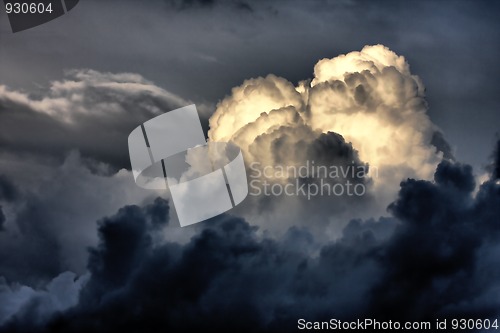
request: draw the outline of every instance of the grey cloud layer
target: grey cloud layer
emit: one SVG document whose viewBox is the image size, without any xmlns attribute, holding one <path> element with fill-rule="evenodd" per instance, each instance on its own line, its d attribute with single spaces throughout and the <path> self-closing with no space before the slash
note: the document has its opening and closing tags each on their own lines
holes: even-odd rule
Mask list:
<svg viewBox="0 0 500 333">
<path fill-rule="evenodd" d="M 40 97 L 9 89 L 5 86 L 0 86 L 0 148 L 3 152 L 17 155 L 30 154 L 57 157 L 59 161 L 73 149 L 78 149 L 83 155 L 112 165 L 115 169 L 130 168 L 126 139 L 131 130 L 145 121 L 168 110 L 174 109 L 189 102 L 160 88 L 136 74 L 120 74 L 102 73 L 90 70 L 75 70 L 67 73 L 65 80 L 52 82 L 47 93 Z"/>
<path fill-rule="evenodd" d="M 13 200 L 17 199 L 18 194 L 18 190 L 16 188 L 8 178 L 4 175 L 0 175 L 0 203 L 3 201 L 10 202 L 15 201 Z M 6 219 L 4 212 L 3 212 L 1 204 L 0 205 L 0 230 L 1 232 L 4 228 L 4 224 Z"/>
<path fill-rule="evenodd" d="M 7 168 L 4 163 L 1 171 L 5 173 L 0 178 L 0 193 L 17 193 L 10 200 L 0 199 L 0 204 L 5 217 L 3 229 L 0 233 L 0 274 L 10 282 L 17 282 L 31 286 L 37 286 L 62 272 L 69 270 L 78 274 L 84 274 L 88 255 L 87 247 L 97 244 L 97 235 L 94 221 L 103 216 L 111 214 L 123 205 L 142 202 L 157 195 L 157 192 L 140 189 L 134 184 L 132 173 L 124 170 L 112 175 L 105 175 L 91 171 L 85 161 L 77 153 L 73 152 L 65 158 L 63 164 L 56 166 L 52 164 L 46 165 L 37 160 L 10 161 L 16 168 Z M 9 179 L 7 185 L 3 185 L 4 179 Z"/>
</svg>

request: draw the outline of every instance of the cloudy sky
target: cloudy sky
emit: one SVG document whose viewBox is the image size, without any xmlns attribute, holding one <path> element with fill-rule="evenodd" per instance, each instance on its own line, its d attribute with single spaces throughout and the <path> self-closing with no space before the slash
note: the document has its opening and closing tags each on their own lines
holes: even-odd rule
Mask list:
<svg viewBox="0 0 500 333">
<path fill-rule="evenodd" d="M 6 331 L 141 331 L 159 326 L 166 330 L 209 329 L 241 331 L 290 331 L 297 328 L 297 320 L 376 318 L 381 320 L 418 321 L 459 318 L 496 319 L 500 314 L 500 272 L 497 260 L 500 253 L 500 99 L 496 83 L 500 74 L 500 6 L 489 1 L 321 1 L 153 0 L 98 1 L 83 0 L 72 11 L 48 24 L 13 34 L 4 10 L 0 11 L 0 327 Z M 208 140 L 235 143 L 244 154 L 249 180 L 278 186 L 354 182 L 367 190 L 362 196 L 320 196 L 250 195 L 238 208 L 202 223 L 181 229 L 169 192 L 140 189 L 133 181 L 126 140 L 131 130 L 157 115 L 195 102 Z M 377 171 L 362 178 L 348 174 L 337 178 L 264 176 L 249 165 L 298 167 L 310 161 L 326 167 L 363 167 Z"/>
<path fill-rule="evenodd" d="M 480 164 L 488 155 L 487 143 L 492 145 L 499 121 L 498 102 L 495 86 L 498 74 L 499 32 L 496 3 L 454 1 L 450 4 L 428 1 L 413 1 L 408 4 L 387 1 L 382 5 L 367 1 L 258 1 L 254 2 L 232 1 L 154 1 L 120 1 L 119 8 L 114 1 L 83 1 L 78 10 L 50 23 L 22 33 L 12 34 L 4 13 L 0 19 L 1 42 L 0 83 L 32 92 L 47 87 L 50 81 L 61 79 L 65 69 L 88 68 L 106 72 L 128 72 L 139 73 L 168 91 L 199 103 L 204 102 L 212 105 L 245 79 L 271 73 L 282 76 L 295 83 L 311 77 L 313 66 L 318 60 L 360 49 L 367 44 L 383 44 L 407 58 L 414 72 L 425 82 L 432 120 L 444 130 L 458 157 L 469 163 Z"/>
</svg>

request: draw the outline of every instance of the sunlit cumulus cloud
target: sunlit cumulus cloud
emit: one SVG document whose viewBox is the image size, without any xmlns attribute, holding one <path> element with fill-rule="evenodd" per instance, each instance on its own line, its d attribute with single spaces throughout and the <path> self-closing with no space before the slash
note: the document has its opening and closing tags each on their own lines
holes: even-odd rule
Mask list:
<svg viewBox="0 0 500 333">
<path fill-rule="evenodd" d="M 443 158 L 451 158 L 451 153 L 439 130 L 428 117 L 423 84 L 419 78 L 410 72 L 410 67 L 403 56 L 399 56 L 383 45 L 366 46 L 359 52 L 353 52 L 330 59 L 322 59 L 314 66 L 314 77 L 295 86 L 285 79 L 273 75 L 247 80 L 240 86 L 233 88 L 232 93 L 221 101 L 210 121 L 209 138 L 214 141 L 233 141 L 243 149 L 248 163 L 257 162 L 262 166 L 304 164 L 306 159 L 320 164 L 365 165 L 374 172 L 369 178 L 368 194 L 372 196 L 370 205 L 366 204 L 365 210 L 371 214 L 384 212 L 387 205 L 395 198 L 400 181 L 408 177 L 431 179 L 436 166 Z M 341 143 L 351 146 L 347 155 L 344 150 L 320 148 L 317 144 L 321 137 L 331 137 L 334 133 L 340 134 Z"/>
<path fill-rule="evenodd" d="M 247 80 L 240 86 L 233 89 L 232 94 L 220 102 L 215 113 L 210 120 L 210 139 L 215 141 L 234 140 L 249 152 L 249 157 L 258 159 L 259 149 L 251 150 L 257 136 L 273 133 L 285 127 L 299 128 L 305 126 L 323 133 L 332 131 L 340 134 L 358 150 L 362 160 L 373 165 L 381 166 L 401 167 L 406 170 L 401 174 L 408 175 L 411 171 L 416 176 L 429 178 L 441 156 L 431 142 L 434 134 L 438 129 L 430 120 L 426 114 L 427 106 L 424 96 L 424 86 L 418 77 L 411 74 L 408 64 L 403 57 L 398 55 L 381 45 L 365 46 L 360 52 L 353 52 L 330 59 L 322 59 L 314 66 L 314 78 L 310 81 L 300 82 L 297 88 L 285 79 L 270 75 L 264 78 Z M 306 136 L 299 131 L 297 141 Z"/>
</svg>

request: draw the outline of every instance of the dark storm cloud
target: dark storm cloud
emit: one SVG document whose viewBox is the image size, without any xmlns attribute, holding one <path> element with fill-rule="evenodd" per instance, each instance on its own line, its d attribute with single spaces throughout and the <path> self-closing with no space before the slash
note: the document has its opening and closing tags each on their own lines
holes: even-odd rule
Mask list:
<svg viewBox="0 0 500 333">
<path fill-rule="evenodd" d="M 61 257 L 61 244 L 58 240 L 58 231 L 53 229 L 54 223 L 52 215 L 53 208 L 46 205 L 38 197 L 30 196 L 21 198 L 22 202 L 22 209 L 16 217 L 15 222 L 16 228 L 19 228 L 19 234 L 12 233 L 12 230 L 6 231 L 0 245 L 2 251 L 0 254 L 0 275 L 6 278 L 10 281 L 15 281 L 35 285 L 41 281 L 48 281 L 61 272 L 63 267 Z"/>
<path fill-rule="evenodd" d="M 487 169 L 491 174 L 491 178 L 494 180 L 500 179 L 500 140 L 498 140 L 495 149 L 492 155 L 492 162 L 487 168 Z"/>
<path fill-rule="evenodd" d="M 10 202 L 15 200 L 18 196 L 18 191 L 17 189 L 11 181 L 4 175 L 0 175 L 0 201 L 5 201 Z"/>
<path fill-rule="evenodd" d="M 139 266 L 146 255 L 145 251 L 151 248 L 153 240 L 148 233 L 159 229 L 167 223 L 169 208 L 167 202 L 162 199 L 158 198 L 153 203 L 142 208 L 135 206 L 128 206 L 119 210 L 116 215 L 110 218 L 105 218 L 98 222 L 100 226 L 99 232 L 102 242 L 99 248 L 91 249 L 88 266 L 94 277 L 87 287 L 95 294 L 100 294 L 115 288 L 126 287 L 120 283 L 126 280 L 130 271 Z M 86 276 L 77 278 L 74 273 L 67 272 L 58 276 L 49 283 L 47 287 L 41 290 L 33 290 L 25 285 L 21 291 L 14 286 L 10 287 L 5 283 L 5 279 L 0 280 L 0 292 L 8 301 L 0 304 L 0 321 L 4 321 L 6 312 L 12 312 L 11 308 L 17 305 L 19 309 L 15 313 L 13 321 L 21 320 L 20 329 L 25 330 L 37 330 L 37 326 L 45 323 L 47 319 L 52 313 L 66 308 L 78 298 L 78 292 L 82 283 L 87 280 Z M 54 262 L 58 261 L 57 254 L 53 254 Z M 92 302 L 99 302 L 99 299 L 87 299 Z M 46 260 L 52 256 L 41 254 Z M 30 270 L 36 274 L 36 266 Z M 73 281 L 68 281 L 68 274 Z M 81 296 L 84 303 L 85 296 Z M 23 320 L 29 316 L 30 320 Z"/>
<path fill-rule="evenodd" d="M 100 172 L 92 172 L 78 154 L 72 153 L 64 159 L 63 165 L 47 167 L 33 162 L 29 159 L 14 163 L 13 172 L 7 165 L 9 189 L 14 183 L 17 194 L 12 201 L 0 201 L 5 216 L 4 231 L 0 233 L 0 275 L 10 282 L 16 282 L 32 286 L 36 286 L 44 283 L 63 271 L 71 271 L 77 274 L 85 273 L 88 256 L 87 248 L 97 243 L 95 221 L 103 216 L 111 214 L 126 204 L 148 202 L 159 194 L 138 188 L 133 181 L 132 173 L 123 170 L 113 175 L 104 175 Z"/>
<path fill-rule="evenodd" d="M 91 250 L 88 265 L 93 278 L 82 296 L 82 302 L 88 302 L 93 305 L 105 300 L 99 297 L 95 297 L 113 289 L 117 290 L 126 287 L 130 274 L 134 274 L 134 270 L 143 265 L 142 261 L 145 257 L 149 256 L 153 242 L 148 231 L 153 230 L 167 223 L 169 206 L 163 199 L 157 198 L 154 203 L 143 208 L 136 206 L 127 206 L 119 210 L 116 215 L 110 218 L 106 218 L 99 222 L 99 234 L 101 241 L 100 247 Z"/>
<path fill-rule="evenodd" d="M 20 196 L 15 204 L 22 208 L 19 213 L 15 217 L 15 226 L 20 230 L 19 234 L 12 233 L 12 230 L 5 230 L 0 245 L 0 275 L 10 281 L 16 281 L 24 283 L 36 284 L 40 281 L 48 281 L 61 272 L 59 252 L 60 248 L 57 239 L 56 233 L 51 228 L 50 207 L 46 206 L 35 196 L 29 195 L 27 196 Z"/>
<path fill-rule="evenodd" d="M 3 231 L 4 229 L 4 224 L 6 219 L 2 209 L 2 207 L 0 204 L 0 231 Z"/>
<path fill-rule="evenodd" d="M 498 264 L 500 233 L 500 186 L 493 178 L 482 184 L 476 196 L 472 195 L 472 169 L 466 165 L 444 161 L 437 168 L 434 182 L 409 179 L 402 182 L 399 197 L 389 208 L 394 217 L 373 221 L 353 221 L 345 228 L 343 238 L 337 242 L 321 246 L 318 257 L 308 256 L 298 244 L 309 246 L 314 242 L 307 230 L 293 228 L 283 240 L 264 238 L 257 235 L 257 229 L 240 218 L 224 215 L 197 226 L 199 232 L 187 244 L 168 243 L 155 246 L 152 238 L 167 222 L 168 204 L 160 198 L 147 207 L 127 206 L 114 215 L 99 222 L 100 245 L 92 250 L 88 266 L 92 276 L 83 289 L 77 306 L 55 316 L 44 326 L 47 331 L 75 332 L 102 331 L 140 331 L 156 329 L 179 331 L 195 330 L 256 332 L 260 331 L 289 332 L 296 329 L 297 319 L 315 320 L 369 318 L 400 320 L 431 320 L 448 317 L 463 318 L 489 318 L 499 314 L 498 289 L 500 285 L 500 271 Z M 7 330 L 29 327 L 30 319 L 20 315 L 14 317 L 3 327 Z"/>
<path fill-rule="evenodd" d="M 405 319 L 419 318 L 424 319 L 451 317 L 488 318 L 498 315 L 499 303 L 491 301 L 491 294 L 499 286 L 500 272 L 497 261 L 500 224 L 500 187 L 492 180 L 483 183 L 475 199 L 471 196 L 474 182 L 471 167 L 444 161 L 439 166 L 435 175 L 435 184 L 423 181 L 411 180 L 403 182 L 398 200 L 389 207 L 390 212 L 402 222 L 383 251 L 381 263 L 385 272 L 379 284 L 375 287 L 371 307 L 372 313 L 387 318 L 393 316 Z"/>
<path fill-rule="evenodd" d="M 226 331 L 231 329 L 244 332 L 259 331 L 275 324 L 275 311 L 283 312 L 284 319 L 289 319 L 290 314 L 299 311 L 296 304 L 287 304 L 281 297 L 291 296 L 309 303 L 309 298 L 318 300 L 322 298 L 323 288 L 340 288 L 329 286 L 326 272 L 316 271 L 331 255 L 336 262 L 334 255 L 325 253 L 318 262 L 310 262 L 299 248 L 285 248 L 271 239 L 259 240 L 252 226 L 240 219 L 226 215 L 208 222 L 207 226 L 185 246 L 169 244 L 156 248 L 152 248 L 144 219 L 133 209 L 126 208 L 106 223 L 117 223 L 112 227 L 105 223 L 101 227 L 101 236 L 110 228 L 117 228 L 115 234 L 124 236 L 117 240 L 102 238 L 104 243 L 100 251 L 94 252 L 94 259 L 89 262 L 92 278 L 82 292 L 80 304 L 51 323 L 50 327 L 65 331 L 112 330 L 137 330 L 159 328 L 177 331 L 192 329 L 219 330 Z M 116 318 L 116 311 L 130 312 L 137 311 L 134 319 L 130 320 L 126 317 Z M 308 273 L 312 273 L 319 284 L 303 285 L 302 279 L 308 278 Z M 117 256 L 113 262 L 107 262 L 114 252 Z M 352 296 L 345 294 L 343 298 L 348 299 Z M 346 281 L 338 281 L 341 286 Z"/>
<path fill-rule="evenodd" d="M 16 188 L 8 178 L 4 175 L 0 175 L 0 203 L 2 202 L 3 201 L 7 202 L 11 202 L 15 200 L 18 196 L 18 191 Z M 4 231 L 4 224 L 6 220 L 6 218 L 2 208 L 1 203 L 0 205 L 0 231 Z"/>
</svg>

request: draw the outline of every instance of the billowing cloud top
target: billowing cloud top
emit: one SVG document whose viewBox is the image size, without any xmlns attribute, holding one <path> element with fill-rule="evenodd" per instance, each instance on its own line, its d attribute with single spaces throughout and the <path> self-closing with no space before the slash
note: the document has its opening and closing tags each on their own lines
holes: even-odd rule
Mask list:
<svg viewBox="0 0 500 333">
<path fill-rule="evenodd" d="M 394 200 L 401 180 L 410 177 L 431 179 L 436 166 L 445 157 L 450 157 L 451 153 L 439 130 L 428 117 L 423 84 L 417 76 L 411 74 L 409 66 L 405 59 L 382 45 L 366 46 L 360 51 L 321 60 L 314 66 L 314 79 L 300 82 L 297 87 L 285 79 L 274 75 L 247 80 L 240 86 L 233 88 L 232 93 L 221 101 L 210 120 L 209 139 L 215 141 L 233 141 L 242 148 L 249 163 L 257 162 L 262 166 L 283 165 L 300 165 L 309 160 L 329 165 L 364 164 L 376 171 L 370 179 L 371 193 L 377 202 L 375 211 L 365 207 L 371 213 L 382 214 L 389 203 Z M 336 149 L 331 145 L 317 144 L 335 133 L 340 134 Z M 340 147 L 346 144 L 351 152 L 347 154 Z"/>
</svg>

